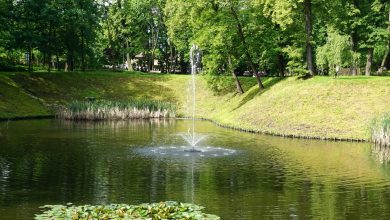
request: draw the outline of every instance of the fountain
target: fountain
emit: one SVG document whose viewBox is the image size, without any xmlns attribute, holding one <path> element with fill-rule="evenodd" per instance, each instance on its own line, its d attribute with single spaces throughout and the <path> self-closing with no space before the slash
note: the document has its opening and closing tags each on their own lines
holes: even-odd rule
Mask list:
<svg viewBox="0 0 390 220">
<path fill-rule="evenodd" d="M 191 79 L 189 88 L 190 96 L 191 109 L 192 119 L 190 127 L 186 133 L 178 134 L 186 141 L 187 145 L 183 146 L 177 146 L 173 145 L 167 146 L 156 146 L 144 148 L 140 148 L 137 150 L 140 154 L 148 156 L 153 155 L 151 156 L 173 157 L 177 159 L 190 157 L 193 158 L 216 157 L 229 156 L 235 154 L 236 150 L 221 148 L 222 147 L 202 146 L 197 145 L 208 136 L 195 133 L 195 129 L 196 119 L 195 120 L 196 106 L 196 74 L 200 71 L 201 67 L 201 53 L 199 49 L 196 45 L 193 45 L 190 51 L 191 75 Z"/>
<path fill-rule="evenodd" d="M 191 74 L 191 86 L 192 110 L 192 128 L 193 129 L 189 128 L 187 134 L 183 135 L 182 136 L 187 143 L 191 146 L 191 149 L 185 151 L 195 153 L 198 153 L 202 151 L 196 149 L 196 145 L 207 136 L 197 136 L 195 132 L 195 123 L 196 101 L 196 73 L 197 75 L 199 68 L 200 70 L 201 58 L 201 54 L 199 49 L 198 46 L 194 45 L 191 48 L 190 52 Z"/>
</svg>

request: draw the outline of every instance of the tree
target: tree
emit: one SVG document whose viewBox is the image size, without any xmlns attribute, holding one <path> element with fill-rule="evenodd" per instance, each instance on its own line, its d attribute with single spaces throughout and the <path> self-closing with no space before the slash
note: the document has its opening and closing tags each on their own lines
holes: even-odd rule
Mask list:
<svg viewBox="0 0 390 220">
<path fill-rule="evenodd" d="M 313 38 L 312 34 L 313 26 L 313 14 L 312 16 L 313 8 L 312 10 L 313 3 L 319 4 L 319 2 L 312 2 L 316 0 L 257 0 L 256 3 L 263 5 L 263 13 L 271 17 L 274 22 L 282 27 L 282 29 L 286 29 L 292 26 L 297 28 L 302 22 L 302 17 L 304 18 L 303 22 L 304 24 L 305 40 L 305 44 L 306 64 L 308 72 L 307 73 L 312 76 L 316 73 L 314 63 Z M 290 51 L 293 54 L 297 52 L 294 49 Z M 295 29 L 299 32 L 304 30 Z"/>
<path fill-rule="evenodd" d="M 264 88 L 259 74 L 258 76 L 259 68 L 263 69 L 271 66 L 275 59 L 269 58 L 276 54 L 277 48 L 278 37 L 276 33 L 274 24 L 262 14 L 257 11 L 259 6 L 248 1 L 219 0 L 213 1 L 197 1 L 199 2 L 170 0 L 166 7 L 168 34 L 178 48 L 185 50 L 193 43 L 197 43 L 202 48 L 204 55 L 205 71 L 210 74 L 217 75 L 226 72 L 230 70 L 237 86 L 237 91 L 240 92 L 238 79 L 232 69 L 236 69 L 239 63 L 245 63 L 247 68 L 251 71 L 256 78 L 260 89 Z"/>
<path fill-rule="evenodd" d="M 96 29 L 99 23 L 99 14 L 98 7 L 95 1 L 91 0 L 63 0 L 66 1 L 61 4 L 63 12 L 61 15 L 62 28 L 60 30 L 61 39 L 64 45 L 64 49 L 66 54 L 66 69 L 72 71 L 75 69 L 75 62 L 79 60 L 81 70 L 85 70 L 86 66 L 86 56 L 91 55 L 91 48 L 94 43 L 96 35 Z"/>
<path fill-rule="evenodd" d="M 333 9 L 334 13 L 329 15 L 332 19 L 328 21 L 333 27 L 338 29 L 342 33 L 350 35 L 351 43 L 351 49 L 354 53 L 354 57 L 360 57 L 360 54 L 366 54 L 365 75 L 371 75 L 371 70 L 374 63 L 374 58 L 375 50 L 381 48 L 385 48 L 387 44 L 388 34 L 387 30 L 388 26 L 386 22 L 388 19 L 388 11 L 385 9 L 386 1 L 373 0 L 375 1 L 367 0 L 336 0 L 332 2 L 334 6 Z M 353 75 L 357 74 L 356 67 L 359 66 L 359 62 L 357 61 L 352 64 Z M 347 13 L 341 9 L 348 8 Z"/>
<path fill-rule="evenodd" d="M 26 57 L 28 64 L 28 71 L 30 72 L 32 71 L 33 51 L 36 48 L 39 36 L 39 32 L 37 27 L 40 20 L 38 19 L 41 9 L 39 3 L 35 0 L 22 0 L 17 2 L 16 2 L 13 8 L 14 20 L 12 34 L 14 38 L 14 43 L 13 47 L 22 50 L 26 51 Z"/>
<path fill-rule="evenodd" d="M 241 45 L 242 44 L 244 51 L 246 57 L 250 68 L 256 79 L 260 90 L 265 88 L 264 87 L 256 68 L 250 52 L 250 45 L 248 45 L 246 37 L 244 32 L 243 25 L 238 14 L 240 9 L 239 1 L 228 0 L 226 3 L 227 3 L 227 7 L 229 7 L 231 15 L 232 15 L 236 24 L 238 34 Z"/>
<path fill-rule="evenodd" d="M 384 69 L 389 69 L 390 67 L 390 58 L 389 60 L 390 56 L 389 57 L 390 50 L 390 36 L 387 44 L 386 50 L 381 63 L 381 67 L 380 70 L 382 71 Z M 390 35 L 390 8 L 389 10 L 388 29 L 388 35 Z"/>
<path fill-rule="evenodd" d="M 12 1 L 4 0 L 0 0 L 0 47 L 4 47 L 1 49 L 3 50 L 6 48 L 3 48 L 9 46 L 11 41 L 11 32 L 10 34 L 11 26 L 11 16 L 10 11 L 12 11 Z"/>
<path fill-rule="evenodd" d="M 353 54 L 350 43 L 351 43 L 349 35 L 342 35 L 332 28 L 329 28 L 327 32 L 327 41 L 325 45 L 318 47 L 316 55 L 317 66 L 321 68 L 322 72 L 325 72 L 325 70 L 329 70 L 330 74 L 336 77 L 341 67 L 348 67 L 352 65 L 353 59 Z"/>
<path fill-rule="evenodd" d="M 116 63 L 121 59 L 120 54 L 125 55 L 127 65 L 131 71 L 130 63 L 132 58 L 138 54 L 142 54 L 146 61 L 141 63 L 141 70 L 146 71 L 151 71 L 154 65 L 154 60 L 159 59 L 160 68 L 163 72 L 171 70 L 177 58 L 172 56 L 175 51 L 174 47 L 169 41 L 167 35 L 167 29 L 165 25 L 165 14 L 162 12 L 166 5 L 164 0 L 155 1 L 149 0 L 120 0 L 115 2 L 106 8 L 106 21 L 103 25 L 105 41 L 107 45 L 106 51 L 111 51 L 111 53 L 116 54 Z"/>
</svg>

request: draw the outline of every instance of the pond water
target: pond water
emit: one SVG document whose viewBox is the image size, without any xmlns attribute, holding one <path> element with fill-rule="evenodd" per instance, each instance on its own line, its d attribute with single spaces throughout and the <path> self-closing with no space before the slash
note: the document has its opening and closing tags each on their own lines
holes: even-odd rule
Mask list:
<svg viewBox="0 0 390 220">
<path fill-rule="evenodd" d="M 205 148 L 220 149 L 227 155 L 205 155 L 207 156 L 165 153 L 155 149 L 178 149 L 186 145 L 180 134 L 186 133 L 192 122 L 184 120 L 160 121 L 107 122 L 93 123 L 50 120 L 34 120 L 31 121 L 0 122 L 0 219 L 32 219 L 35 213 L 39 212 L 39 207 L 46 204 L 65 204 L 69 202 L 76 204 L 128 203 L 133 204 L 171 200 L 194 203 L 207 207 L 205 212 L 218 215 L 226 219 L 390 219 L 390 168 L 385 157 L 390 154 L 384 149 L 375 148 L 367 144 L 288 139 L 239 132 L 218 127 L 211 123 L 203 121 L 196 122 L 196 128 L 199 134 L 208 136 L 198 145 Z"/>
</svg>

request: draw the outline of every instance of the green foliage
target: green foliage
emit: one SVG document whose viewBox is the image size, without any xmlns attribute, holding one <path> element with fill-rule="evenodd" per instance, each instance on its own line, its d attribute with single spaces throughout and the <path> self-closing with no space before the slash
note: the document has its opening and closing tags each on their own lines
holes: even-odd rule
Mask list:
<svg viewBox="0 0 390 220">
<path fill-rule="evenodd" d="M 286 59 L 286 63 L 280 63 L 277 65 L 285 65 L 285 67 L 288 71 L 290 75 L 299 75 L 307 73 L 306 57 L 305 54 L 306 50 L 305 39 L 306 39 L 303 3 L 303 0 L 251 0 L 262 7 L 259 8 L 265 16 L 273 22 L 277 28 L 276 29 L 277 35 L 272 37 L 273 41 L 278 47 L 274 46 L 272 47 L 276 48 L 280 47 L 280 51 Z M 314 32 L 315 35 L 318 32 Z"/>
<path fill-rule="evenodd" d="M 228 1 L 224 0 L 214 1 L 208 1 L 204 0 L 195 2 L 187 0 L 183 1 L 172 0 L 168 0 L 165 9 L 167 19 L 168 33 L 175 44 L 180 45 L 178 48 L 183 48 L 188 54 L 188 48 L 193 44 L 198 45 L 202 52 L 203 72 L 211 76 L 207 78 L 209 86 L 215 91 L 221 92 L 226 89 L 227 84 L 218 76 L 234 75 L 233 73 L 242 73 L 248 70 L 252 72 L 270 70 L 277 71 L 277 57 L 282 52 L 277 43 L 278 34 L 271 21 L 264 16 L 260 11 L 259 6 L 254 4 L 250 1 Z M 235 83 L 229 83 L 234 89 Z"/>
<path fill-rule="evenodd" d="M 278 24 L 284 29 L 285 29 L 290 25 L 294 24 L 296 18 L 297 8 L 299 8 L 299 4 L 303 2 L 303 0 L 256 0 L 256 2 L 265 6 L 263 9 L 263 13 L 266 15 L 271 17 L 273 21 L 274 22 Z"/>
<path fill-rule="evenodd" d="M 316 58 L 317 66 L 323 70 L 328 69 L 331 74 L 334 75 L 337 67 L 348 67 L 354 64 L 355 56 L 351 48 L 352 48 L 351 43 L 350 37 L 346 35 L 341 35 L 331 27 L 327 32 L 327 40 L 326 44 L 317 48 Z"/>
<path fill-rule="evenodd" d="M 304 60 L 304 56 L 303 49 L 300 47 L 292 46 L 288 46 L 285 48 L 283 48 L 283 52 L 287 54 L 289 58 L 289 60 L 287 64 L 287 68 L 292 75 L 300 75 L 306 73 L 306 64 L 302 61 Z"/>
<path fill-rule="evenodd" d="M 115 64 L 124 62 L 124 57 L 131 59 L 140 54 L 144 55 L 144 59 L 136 64 L 144 71 L 151 71 L 153 66 L 153 60 L 157 59 L 163 72 L 167 72 L 171 70 L 173 64 L 178 58 L 174 47 L 168 38 L 167 33 L 167 29 L 165 23 L 165 15 L 163 11 L 165 4 L 164 0 L 155 1 L 151 0 L 128 0 L 124 1 L 115 1 L 104 8 L 105 19 L 102 22 L 102 32 L 100 36 L 100 41 L 102 48 L 105 52 L 104 57 L 106 63 Z"/>
<path fill-rule="evenodd" d="M 37 214 L 35 217 L 36 220 L 61 219 L 68 220 L 77 219 L 81 220 L 100 219 L 140 219 L 138 220 L 147 219 L 153 220 L 166 219 L 197 220 L 220 220 L 218 216 L 202 213 L 203 207 L 191 204 L 168 201 L 169 202 L 154 203 L 150 204 L 132 205 L 121 204 L 101 205 L 95 206 L 91 205 L 75 206 L 70 204 L 66 206 L 60 205 L 47 205 L 40 208 L 48 209 L 41 214 Z"/>
<path fill-rule="evenodd" d="M 1 0 L 7 3 L 1 3 L 7 11 L 0 10 L 0 23 L 6 26 L 5 31 L 0 31 L 0 41 L 8 52 L 15 50 L 23 54 L 13 60 L 17 63 L 26 63 L 24 55 L 27 52 L 31 53 L 30 60 L 47 66 L 50 70 L 55 55 L 60 61 L 66 60 L 70 70 L 74 69 L 77 62 L 83 70 L 87 64 L 91 64 L 95 58 L 92 50 L 95 46 L 96 32 L 99 21 L 99 10 L 98 3 L 93 0 L 32 0 L 10 1 Z M 2 20 L 7 21 L 3 23 Z"/>
<path fill-rule="evenodd" d="M 232 88 L 234 88 L 234 82 L 232 78 L 226 76 L 214 75 L 208 75 L 205 77 L 209 88 L 215 93 L 213 94 L 221 94 L 231 92 Z"/>
<path fill-rule="evenodd" d="M 372 124 L 371 125 L 371 135 L 372 141 L 380 146 L 390 147 L 390 113 L 386 113 L 381 116 L 373 120 Z"/>
<path fill-rule="evenodd" d="M 17 1 L 0 0 L 0 70 L 16 70 L 11 67 L 26 63 L 24 54 L 28 51 L 35 66 L 60 69 L 67 66 L 69 70 L 98 67 L 102 64 L 118 65 L 129 61 L 137 55 L 143 55 L 137 67 L 143 71 L 150 71 L 155 67 L 154 60 L 158 61 L 157 66 L 164 72 L 178 71 L 188 72 L 188 55 L 191 45 L 196 44 L 202 49 L 204 70 L 208 75 L 230 75 L 234 71 L 240 73 L 247 71 L 264 71 L 276 75 L 307 73 L 307 58 L 317 54 L 317 64 L 322 68 L 337 65 L 357 67 L 364 66 L 362 58 L 374 49 L 374 68 L 384 64 L 390 70 L 390 61 L 384 62 L 389 51 L 390 33 L 388 20 L 389 2 L 381 0 L 281 0 L 201 0 L 197 1 L 185 0 L 122 0 L 118 1 L 104 0 L 21 0 Z M 313 33 L 307 32 L 306 17 L 312 14 Z M 334 52 L 335 57 L 328 55 L 329 50 L 340 43 L 343 48 Z M 350 49 L 354 53 L 348 53 L 346 39 L 348 35 Z M 306 12 L 307 2 L 311 4 L 311 13 Z M 307 48 L 313 48 L 314 53 L 307 53 Z"/>
</svg>

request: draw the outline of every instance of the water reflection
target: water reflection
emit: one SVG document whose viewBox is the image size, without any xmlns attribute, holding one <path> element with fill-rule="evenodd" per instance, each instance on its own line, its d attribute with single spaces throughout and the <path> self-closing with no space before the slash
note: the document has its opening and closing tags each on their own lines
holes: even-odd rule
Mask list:
<svg viewBox="0 0 390 220">
<path fill-rule="evenodd" d="M 285 139 L 238 132 L 217 127 L 207 122 L 197 122 L 197 132 L 209 136 L 201 144 L 205 146 L 214 146 L 239 152 L 229 156 L 197 158 L 191 157 L 157 157 L 134 153 L 139 149 L 147 150 L 152 147 L 165 146 L 182 146 L 186 143 L 177 134 L 188 131 L 188 121 L 148 121 L 85 123 L 49 120 L 11 122 L 6 134 L 0 140 L 0 212 L 4 219 L 31 219 L 34 213 L 39 211 L 38 207 L 45 204 L 63 204 L 69 202 L 80 204 L 158 202 L 162 200 L 177 200 L 185 202 L 193 202 L 207 207 L 207 212 L 218 214 L 224 219 L 309 219 L 313 218 L 334 219 L 390 219 L 390 169 L 380 163 L 386 163 L 389 154 L 387 150 L 370 148 L 369 144 L 357 144 Z M 379 158 L 377 163 L 371 158 Z"/>
<path fill-rule="evenodd" d="M 4 197 L 8 191 L 9 181 L 11 171 L 10 169 L 11 165 L 5 158 L 1 157 L 0 158 L 0 193 L 2 197 Z"/>
<path fill-rule="evenodd" d="M 103 128 L 105 129 L 109 128 L 114 130 L 119 129 L 126 127 L 135 127 L 137 128 L 153 126 L 160 127 L 165 127 L 174 126 L 176 120 L 170 119 L 150 119 L 146 120 L 142 119 L 136 119 L 132 120 L 124 120 L 102 121 L 79 121 L 63 120 L 59 120 L 58 123 L 61 127 L 76 128 L 83 128 L 94 129 Z"/>
<path fill-rule="evenodd" d="M 390 147 L 380 146 L 382 145 L 375 145 L 375 144 L 371 146 L 371 151 L 373 158 L 377 161 L 382 164 L 388 164 L 390 161 Z"/>
</svg>

